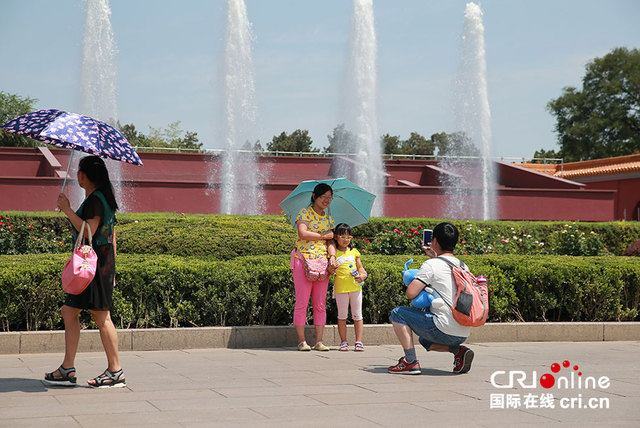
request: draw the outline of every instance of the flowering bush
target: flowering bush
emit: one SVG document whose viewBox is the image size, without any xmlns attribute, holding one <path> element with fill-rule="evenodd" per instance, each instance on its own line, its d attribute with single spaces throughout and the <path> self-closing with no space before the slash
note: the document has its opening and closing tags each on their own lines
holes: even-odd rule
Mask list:
<svg viewBox="0 0 640 428">
<path fill-rule="evenodd" d="M 591 256 L 615 254 L 608 250 L 604 240 L 607 235 L 593 230 L 585 231 L 583 225 L 576 223 L 560 225 L 542 224 L 546 227 L 532 227 L 532 222 L 481 222 L 468 220 L 463 222 L 455 222 L 460 234 L 455 253 L 465 255 L 500 254 L 529 255 L 558 255 Z M 355 246 L 365 253 L 385 255 L 403 254 L 412 255 L 424 255 L 421 247 L 422 229 L 436 227 L 432 224 L 411 226 L 385 223 L 384 229 L 368 237 L 357 237 Z M 550 230 L 549 226 L 556 228 Z"/>
<path fill-rule="evenodd" d="M 60 237 L 59 229 L 42 224 L 34 220 L 23 218 L 16 219 L 9 216 L 4 216 L 0 215 L 0 254 L 20 254 L 43 253 L 54 253 L 70 251 L 71 240 L 68 236 L 67 239 Z"/>
<path fill-rule="evenodd" d="M 495 226 L 484 226 L 468 221 L 462 225 L 460 232 L 461 237 L 456 250 L 461 254 L 518 254 L 523 255 L 544 254 L 548 254 L 548 247 L 542 239 L 538 239 L 530 233 L 526 232 L 523 227 L 514 226 L 503 228 L 499 228 Z"/>
<path fill-rule="evenodd" d="M 370 253 L 384 255 L 409 254 L 420 254 L 421 250 L 422 234 L 422 225 L 415 228 L 411 228 L 405 231 L 395 228 L 391 230 L 387 229 L 375 236 L 373 240 L 364 239 L 364 246 L 358 247 L 363 249 L 365 253 Z"/>
<path fill-rule="evenodd" d="M 205 256 L 221 260 L 247 255 L 270 254 L 289 254 L 294 244 L 297 232 L 283 216 L 186 215 L 163 213 L 118 213 L 117 238 L 119 253 L 170 254 L 185 256 Z M 640 239 L 640 222 L 609 222 L 605 223 L 453 220 L 460 233 L 455 253 L 463 255 L 509 254 L 520 255 L 620 255 L 632 243 Z M 72 244 L 70 221 L 63 215 L 56 213 L 0 212 L 0 254 L 70 252 Z M 424 255 L 421 245 L 423 229 L 433 229 L 443 219 L 409 218 L 372 218 L 370 222 L 353 228 L 354 246 L 364 254 L 394 255 Z"/>
<path fill-rule="evenodd" d="M 579 229 L 575 225 L 569 224 L 565 224 L 563 229 L 552 233 L 549 240 L 554 243 L 554 248 L 557 254 L 561 254 L 575 256 L 594 256 L 606 254 L 607 250 L 600 236 L 593 231 L 586 233 Z"/>
</svg>

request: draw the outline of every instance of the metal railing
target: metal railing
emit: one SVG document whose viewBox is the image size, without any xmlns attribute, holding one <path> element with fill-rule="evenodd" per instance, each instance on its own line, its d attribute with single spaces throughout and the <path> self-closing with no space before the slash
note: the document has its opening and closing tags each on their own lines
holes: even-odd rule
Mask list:
<svg viewBox="0 0 640 428">
<path fill-rule="evenodd" d="M 283 156 L 306 157 L 357 157 L 358 153 L 330 152 L 305 152 L 283 151 L 258 151 L 242 149 L 232 150 L 236 153 L 251 153 L 260 156 Z M 382 154 L 382 158 L 391 160 L 396 159 L 425 160 L 448 160 L 452 159 L 471 160 L 480 160 L 485 157 L 479 156 L 430 155 L 402 154 L 390 153 L 392 154 Z M 500 156 L 498 157 L 490 157 L 489 159 L 509 162 L 512 163 L 519 163 L 523 165 L 530 162 L 553 165 L 560 164 L 561 177 L 565 168 L 563 158 L 510 157 Z M 228 151 L 225 149 L 192 149 L 160 147 L 134 147 L 135 151 L 148 152 L 166 152 L 189 153 L 208 153 L 214 155 L 219 155 Z"/>
</svg>

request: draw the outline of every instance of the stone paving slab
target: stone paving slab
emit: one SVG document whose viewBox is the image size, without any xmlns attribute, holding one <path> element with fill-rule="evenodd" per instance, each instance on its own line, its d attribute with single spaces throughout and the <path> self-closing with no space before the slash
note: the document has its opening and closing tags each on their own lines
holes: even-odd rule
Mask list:
<svg viewBox="0 0 640 428">
<path fill-rule="evenodd" d="M 323 426 L 375 427 L 452 426 L 490 427 L 503 426 L 621 426 L 636 427 L 640 425 L 639 341 L 598 342 L 518 342 L 470 343 L 476 355 L 471 373 L 460 375 L 451 374 L 452 355 L 444 353 L 428 353 L 422 348 L 417 349 L 422 368 L 421 376 L 390 375 L 385 368 L 395 363 L 403 350 L 397 345 L 367 346 L 364 353 L 340 352 L 334 347 L 330 352 L 298 352 L 293 348 L 235 349 L 224 348 L 160 351 L 129 351 L 120 353 L 127 380 L 127 388 L 91 390 L 84 379 L 97 375 L 106 366 L 103 352 L 79 352 L 76 362 L 80 382 L 76 388 L 48 387 L 41 382 L 42 374 L 59 366 L 62 354 L 0 354 L 0 427 L 56 426 L 73 427 L 111 427 L 116 426 L 165 427 L 256 426 L 264 427 Z M 568 387 L 572 375 L 576 383 L 578 371 L 582 379 L 609 377 L 609 385 L 592 388 Z M 552 374 L 551 364 L 566 361 L 572 363 L 555 374 L 557 384 L 547 390 L 539 384 L 542 374 Z M 522 385 L 508 386 L 509 373 L 526 376 Z M 540 407 L 540 396 L 551 393 L 553 408 Z M 500 396 L 512 404 L 499 406 Z M 564 378 L 568 381 L 566 387 L 558 389 Z M 591 403 L 601 408 L 587 408 Z"/>
</svg>

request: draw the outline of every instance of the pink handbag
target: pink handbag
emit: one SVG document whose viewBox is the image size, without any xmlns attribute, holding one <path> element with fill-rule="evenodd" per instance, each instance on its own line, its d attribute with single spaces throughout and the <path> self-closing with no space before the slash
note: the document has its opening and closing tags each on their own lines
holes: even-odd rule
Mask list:
<svg viewBox="0 0 640 428">
<path fill-rule="evenodd" d="M 310 259 L 306 259 L 298 249 L 292 251 L 290 267 L 293 269 L 293 258 L 295 257 L 301 260 L 307 280 L 314 282 L 315 281 L 322 281 L 328 278 L 329 274 L 327 271 L 328 265 L 328 259 L 323 257 L 324 258 Z"/>
<path fill-rule="evenodd" d="M 65 292 L 70 294 L 77 295 L 82 293 L 92 281 L 95 275 L 97 267 L 97 256 L 91 245 L 92 234 L 89 224 L 83 221 L 82 227 L 78 236 L 71 256 L 65 264 L 62 274 L 62 287 Z M 84 240 L 84 230 L 86 224 L 90 236 L 88 245 L 83 244 Z"/>
</svg>

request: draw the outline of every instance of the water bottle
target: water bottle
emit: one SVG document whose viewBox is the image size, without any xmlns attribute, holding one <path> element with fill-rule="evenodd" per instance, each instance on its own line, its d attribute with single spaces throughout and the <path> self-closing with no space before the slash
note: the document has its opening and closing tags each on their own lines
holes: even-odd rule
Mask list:
<svg viewBox="0 0 640 428">
<path fill-rule="evenodd" d="M 350 264 L 349 267 L 351 270 L 351 272 L 350 272 L 353 277 L 356 278 L 359 274 L 358 270 L 354 266 Z"/>
<path fill-rule="evenodd" d="M 350 264 L 349 267 L 351 270 L 350 272 L 353 278 L 355 279 L 359 274 L 357 268 Z M 356 280 L 356 284 L 361 287 L 362 287 L 363 283 L 361 282 L 357 282 Z"/>
</svg>

